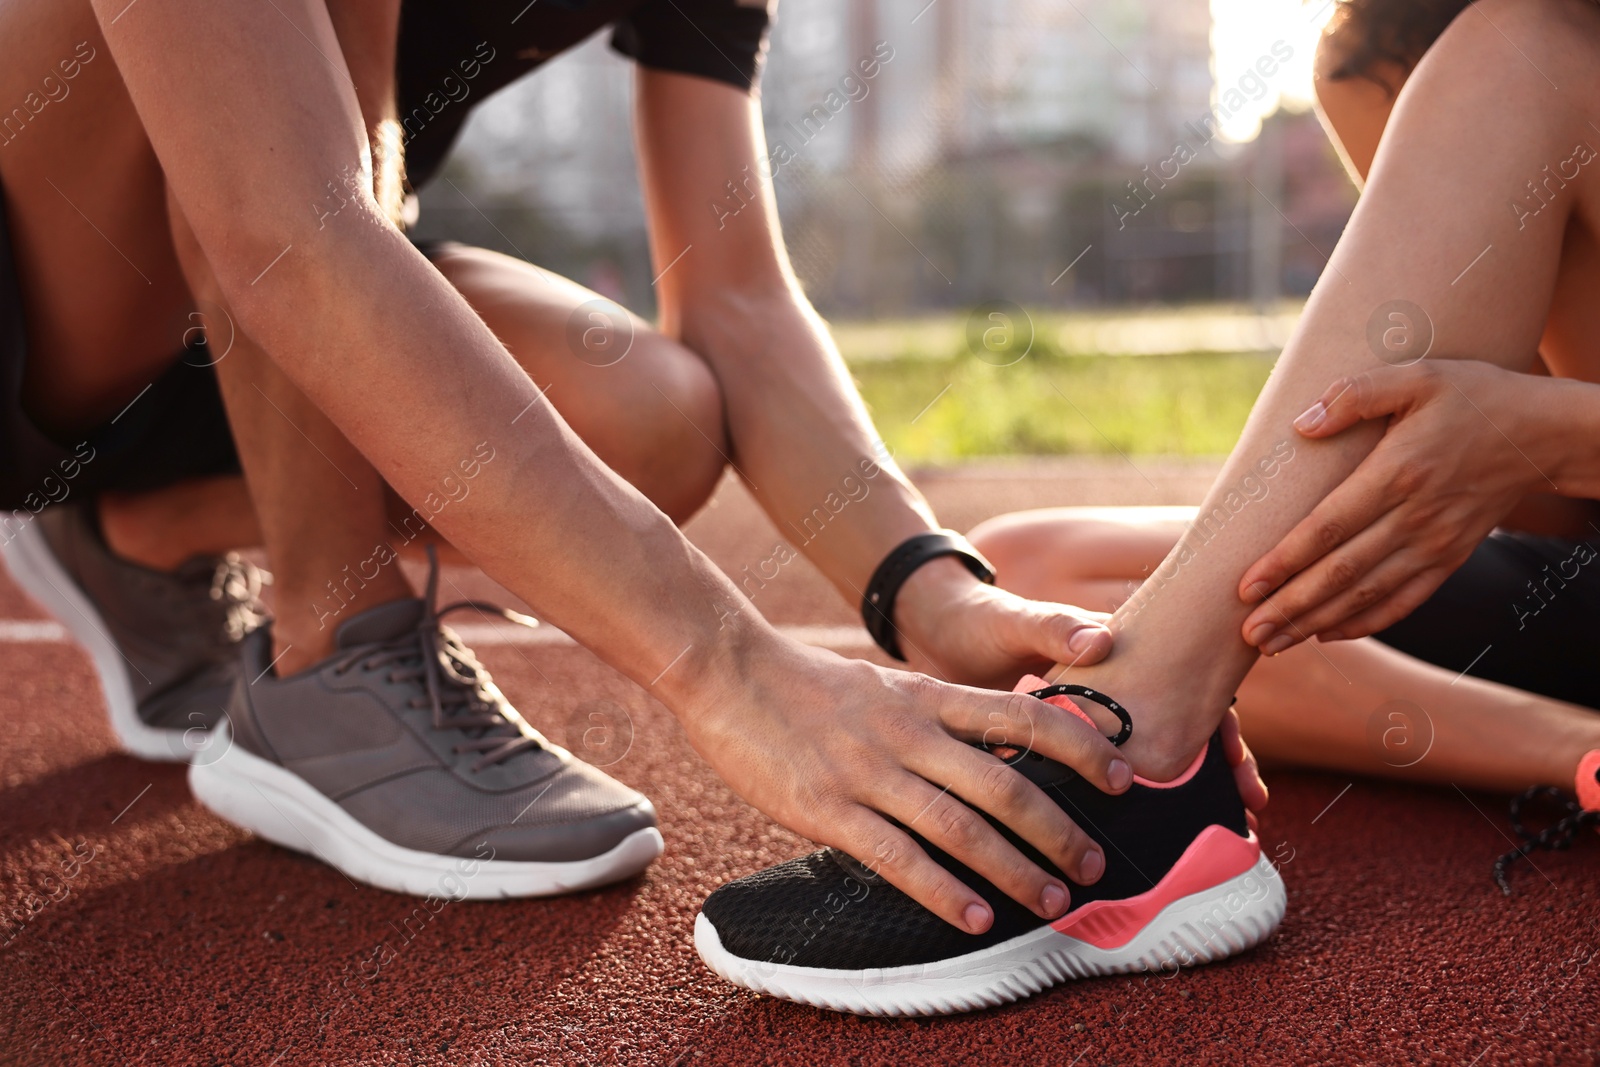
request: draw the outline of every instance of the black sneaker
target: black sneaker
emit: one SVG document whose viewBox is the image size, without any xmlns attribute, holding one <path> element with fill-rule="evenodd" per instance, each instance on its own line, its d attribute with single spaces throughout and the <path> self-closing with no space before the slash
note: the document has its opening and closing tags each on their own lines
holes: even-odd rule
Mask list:
<svg viewBox="0 0 1600 1067">
<path fill-rule="evenodd" d="M 707 899 L 694 927 L 697 950 L 710 968 L 736 986 L 828 1009 L 871 1015 L 945 1014 L 994 1006 L 1031 995 L 1066 979 L 1205 963 L 1244 951 L 1271 935 L 1287 906 L 1284 886 L 1247 824 L 1245 811 L 1218 734 L 1179 779 L 1158 785 L 1139 778 L 1123 796 L 1109 796 L 1068 768 L 1029 751 L 1007 760 L 1060 804 L 1104 849 L 1108 866 L 1099 883 L 1073 887 L 1070 911 L 1048 923 L 913 832 L 928 855 L 982 895 L 996 916 L 990 931 L 976 936 L 957 930 L 840 850 L 825 849 L 722 886 Z M 1111 707 L 1125 722 L 1120 744 L 1132 725 L 1113 700 L 1080 686 L 1052 686 L 1032 694 L 1066 706 L 1064 694 L 1080 695 Z M 1011 843 L 1046 871 L 1062 876 L 1037 850 L 990 818 Z"/>
</svg>

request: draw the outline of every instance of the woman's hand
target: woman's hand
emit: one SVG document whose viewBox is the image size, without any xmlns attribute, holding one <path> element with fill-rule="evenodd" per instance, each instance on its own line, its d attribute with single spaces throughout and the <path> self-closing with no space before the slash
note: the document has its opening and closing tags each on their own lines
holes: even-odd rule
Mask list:
<svg viewBox="0 0 1600 1067">
<path fill-rule="evenodd" d="M 1066 912 L 1071 892 L 1061 880 L 1034 865 L 975 811 L 980 808 L 1002 822 L 1081 884 L 1097 881 L 1107 862 L 1099 847 L 1046 795 L 998 758 L 970 744 L 974 741 L 1027 747 L 1069 766 L 1107 793 L 1122 793 L 1132 783 L 1132 770 L 1106 738 L 1074 714 L 1024 695 L 971 689 L 838 656 L 774 636 L 740 657 L 739 682 L 713 681 L 679 713 L 692 744 L 741 796 L 791 829 L 815 841 L 845 851 L 954 926 L 976 934 L 990 927 L 993 913 L 979 895 L 933 861 L 901 827 L 913 829 L 1047 921 Z"/>
<path fill-rule="evenodd" d="M 1243 738 L 1236 709 L 1229 707 L 1220 725 L 1224 755 L 1233 771 L 1237 786 L 1247 810 L 1247 820 L 1252 830 L 1257 828 L 1256 815 L 1266 807 L 1269 799 L 1269 791 L 1260 776 L 1256 759 Z"/>
<path fill-rule="evenodd" d="M 1471 361 L 1435 360 L 1403 368 L 1384 368 L 1336 382 L 1294 425 L 1304 437 L 1325 439 L 1363 420 L 1388 417 L 1389 427 L 1372 454 L 1273 549 L 1246 570 L 1238 591 L 1244 602 L 1259 605 L 1243 623 L 1244 640 L 1271 655 L 1313 635 L 1330 640 L 1372 635 L 1406 616 L 1432 594 L 1530 489 L 1552 487 L 1539 462 L 1540 391 L 1550 380 Z"/>
<path fill-rule="evenodd" d="M 1112 636 L 1105 624 L 1110 616 L 1064 605 L 1029 600 L 979 581 L 956 560 L 940 557 L 917 569 L 903 585 L 895 602 L 895 624 L 910 668 L 956 683 L 1008 690 L 1025 674 L 1041 674 L 1054 662 L 1086 666 L 1104 659 L 1112 647 Z"/>
</svg>

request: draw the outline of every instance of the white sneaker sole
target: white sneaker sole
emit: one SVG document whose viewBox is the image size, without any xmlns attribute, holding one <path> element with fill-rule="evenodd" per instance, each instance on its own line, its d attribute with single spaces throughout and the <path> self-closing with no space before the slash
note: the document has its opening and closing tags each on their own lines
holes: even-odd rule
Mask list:
<svg viewBox="0 0 1600 1067">
<path fill-rule="evenodd" d="M 1045 927 L 973 953 L 928 964 L 850 971 L 765 963 L 734 956 L 723 948 L 715 927 L 702 912 L 696 919 L 695 944 L 703 960 L 716 974 L 743 988 L 822 1008 L 871 1016 L 905 1016 L 947 1014 L 987 1008 L 1022 999 L 1068 979 L 1174 968 L 1213 961 L 1245 951 L 1267 938 L 1279 925 L 1286 908 L 1286 891 L 1274 866 L 1263 856 L 1254 867 L 1223 883 L 1175 901 L 1156 914 L 1129 942 L 1115 949 L 1103 949 Z"/>
<path fill-rule="evenodd" d="M 105 698 L 111 727 L 122 749 L 137 758 L 161 762 L 189 762 L 194 752 L 205 748 L 208 730 L 199 726 L 186 730 L 151 727 L 139 717 L 126 659 L 108 633 L 97 609 L 57 560 L 29 512 L 19 512 L 17 516 L 28 516 L 15 536 L 0 547 L 0 553 L 18 586 L 55 617 L 88 653 Z"/>
<path fill-rule="evenodd" d="M 226 720 L 213 731 L 213 751 L 222 754 L 191 764 L 188 783 L 197 799 L 217 815 L 285 848 L 312 855 L 352 879 L 381 889 L 418 896 L 477 900 L 556 895 L 613 883 L 640 872 L 662 853 L 665 844 L 658 828 L 637 830 L 607 852 L 584 861 L 524 862 L 442 855 L 405 848 L 382 838 L 294 773 L 231 744 Z"/>
</svg>

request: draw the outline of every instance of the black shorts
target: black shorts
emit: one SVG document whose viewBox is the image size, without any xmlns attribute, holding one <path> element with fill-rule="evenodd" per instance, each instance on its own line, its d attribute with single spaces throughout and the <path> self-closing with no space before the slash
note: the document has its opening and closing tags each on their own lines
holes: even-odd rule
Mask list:
<svg viewBox="0 0 1600 1067">
<path fill-rule="evenodd" d="M 1497 530 L 1484 541 L 1467 561 L 1412 615 L 1375 636 L 1390 646 L 1440 667 L 1600 710 L 1600 534 L 1581 542 Z"/>
<path fill-rule="evenodd" d="M 757 84 L 766 52 L 773 0 L 446 0 L 402 0 L 398 57 L 398 97 L 408 180 L 415 189 L 436 174 L 475 104 L 607 26 L 612 26 L 611 46 L 646 67 L 710 78 L 749 92 Z"/>
</svg>

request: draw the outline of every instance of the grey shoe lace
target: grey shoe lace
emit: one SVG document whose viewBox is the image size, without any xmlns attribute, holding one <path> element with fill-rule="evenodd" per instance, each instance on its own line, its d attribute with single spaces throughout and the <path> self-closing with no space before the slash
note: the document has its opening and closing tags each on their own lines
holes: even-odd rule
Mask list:
<svg viewBox="0 0 1600 1067">
<path fill-rule="evenodd" d="M 470 609 L 499 616 L 519 625 L 538 626 L 537 619 L 486 602 L 463 600 L 439 609 L 437 605 L 439 565 L 432 545 L 427 548 L 430 567 L 422 617 L 415 630 L 376 645 L 357 648 L 333 666 L 339 675 L 358 665 L 368 671 L 390 666 L 389 682 L 420 682 L 423 693 L 407 702 L 411 708 L 431 707 L 431 725 L 434 730 L 465 732 L 468 738 L 452 746 L 455 753 L 483 753 L 470 767 L 472 774 L 524 751 L 543 748 L 544 740 L 509 704 L 484 666 L 453 632 L 441 624 L 442 617 L 454 611 Z"/>
</svg>

